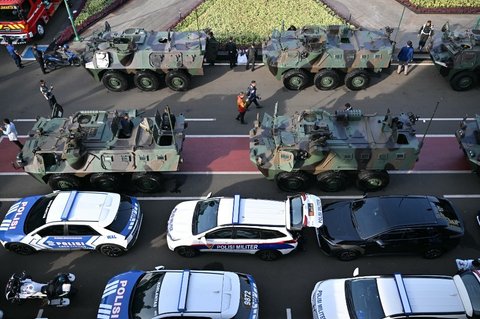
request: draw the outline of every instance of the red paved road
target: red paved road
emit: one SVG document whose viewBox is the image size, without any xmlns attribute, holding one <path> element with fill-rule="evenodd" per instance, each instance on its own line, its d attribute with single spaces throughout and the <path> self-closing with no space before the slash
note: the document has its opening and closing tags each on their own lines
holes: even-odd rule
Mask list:
<svg viewBox="0 0 480 319">
<path fill-rule="evenodd" d="M 249 160 L 248 143 L 248 137 L 216 137 L 188 138 L 185 141 L 183 156 L 184 162 L 181 166 L 181 171 L 192 172 L 203 172 L 207 171 L 218 172 L 256 172 L 257 170 Z M 419 158 L 414 170 L 469 170 L 468 164 L 454 137 L 427 137 Z M 0 172 L 16 172 L 11 163 L 15 158 L 18 148 L 7 139 L 3 139 L 0 145 Z"/>
</svg>

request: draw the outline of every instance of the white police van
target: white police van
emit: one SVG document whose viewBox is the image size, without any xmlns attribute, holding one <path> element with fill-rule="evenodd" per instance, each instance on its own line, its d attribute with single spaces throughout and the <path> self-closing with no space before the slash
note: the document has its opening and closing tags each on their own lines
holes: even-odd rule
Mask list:
<svg viewBox="0 0 480 319">
<path fill-rule="evenodd" d="M 288 254 L 298 246 L 302 228 L 306 226 L 311 227 L 320 227 L 322 223 L 322 210 L 320 198 L 314 195 L 306 194 L 288 197 L 286 201 L 279 201 L 256 199 L 246 199 L 239 196 L 208 198 L 204 200 L 182 202 L 174 208 L 168 222 L 167 242 L 170 249 L 185 257 L 193 257 L 199 252 L 226 252 L 256 254 L 263 260 L 273 260 L 284 254 Z"/>
<path fill-rule="evenodd" d="M 251 275 L 239 273 L 219 271 L 183 270 L 166 270 L 161 265 L 152 271 L 131 271 L 117 275 L 108 282 L 104 290 L 96 319 L 150 319 L 171 318 L 250 319 L 258 319 L 259 303 L 257 288 L 255 281 Z"/>
<path fill-rule="evenodd" d="M 398 274 L 386 276 L 370 276 L 345 279 L 331 279 L 319 282 L 315 286 L 311 296 L 311 300 L 314 319 L 348 318 L 363 319 L 371 318 L 400 319 L 406 318 L 413 319 L 437 318 L 460 319 L 480 318 L 480 273 L 476 271 L 465 271 L 454 276 L 426 275 L 404 275 Z"/>
<path fill-rule="evenodd" d="M 138 201 L 135 197 L 123 196 L 115 193 L 99 192 L 57 191 L 50 194 L 23 198 L 11 206 L 0 226 L 0 242 L 7 249 L 16 253 L 26 255 L 42 250 L 67 251 L 80 249 L 97 250 L 108 256 L 119 256 L 129 249 L 137 239 L 143 218 Z"/>
</svg>

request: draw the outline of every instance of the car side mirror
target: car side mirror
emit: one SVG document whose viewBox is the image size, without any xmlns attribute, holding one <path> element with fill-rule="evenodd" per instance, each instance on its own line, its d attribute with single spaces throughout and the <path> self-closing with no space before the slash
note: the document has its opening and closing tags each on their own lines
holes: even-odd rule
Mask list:
<svg viewBox="0 0 480 319">
<path fill-rule="evenodd" d="M 375 241 L 380 247 L 384 248 L 385 244 L 382 240 L 375 240 Z"/>
<path fill-rule="evenodd" d="M 200 239 L 201 242 L 206 245 L 207 243 L 206 237 L 204 236 L 203 235 Z"/>
<path fill-rule="evenodd" d="M 359 274 L 359 269 L 360 268 L 356 267 L 353 272 L 353 277 L 357 277 Z"/>
<path fill-rule="evenodd" d="M 157 266 L 156 265 L 155 270 L 159 271 L 157 270 L 161 270 L 165 269 L 165 266 L 161 265 L 162 266 Z"/>
<path fill-rule="evenodd" d="M 209 192 L 205 198 L 206 199 L 210 198 L 212 196 L 212 192 Z"/>
</svg>

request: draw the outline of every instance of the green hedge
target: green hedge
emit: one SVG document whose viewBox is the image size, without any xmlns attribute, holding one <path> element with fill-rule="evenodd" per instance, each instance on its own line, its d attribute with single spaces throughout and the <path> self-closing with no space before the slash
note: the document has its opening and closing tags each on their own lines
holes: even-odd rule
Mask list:
<svg viewBox="0 0 480 319">
<path fill-rule="evenodd" d="M 85 22 L 89 17 L 94 15 L 100 12 L 105 8 L 109 6 L 110 4 L 114 2 L 114 0 L 87 0 L 87 1 L 83 9 L 76 18 L 75 21 L 75 25 L 78 26 Z"/>
<path fill-rule="evenodd" d="M 410 0 L 410 2 L 414 5 L 426 8 L 440 8 L 461 7 L 480 7 L 480 0 Z"/>
<path fill-rule="evenodd" d="M 290 0 L 207 0 L 195 10 L 174 28 L 179 31 L 186 31 L 197 30 L 197 16 L 200 29 L 210 28 L 214 33 L 215 37 L 221 42 L 226 42 L 229 37 L 233 36 L 237 44 L 244 45 L 253 42 L 258 43 L 269 36 L 274 28 L 280 29 L 283 20 L 286 28 L 293 24 L 297 27 L 312 24 L 341 24 L 345 22 L 332 11 L 332 10 L 315 0 L 292 1 Z"/>
</svg>

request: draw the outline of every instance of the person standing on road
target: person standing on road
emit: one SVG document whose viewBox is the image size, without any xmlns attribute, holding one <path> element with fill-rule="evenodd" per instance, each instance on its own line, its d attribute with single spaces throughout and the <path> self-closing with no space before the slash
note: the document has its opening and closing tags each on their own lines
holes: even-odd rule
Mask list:
<svg viewBox="0 0 480 319">
<path fill-rule="evenodd" d="M 235 67 L 236 65 L 237 52 L 237 48 L 236 44 L 233 40 L 233 36 L 232 38 L 231 36 L 225 47 L 228 54 L 228 55 L 230 66 L 231 69 Z"/>
<path fill-rule="evenodd" d="M 3 134 L 8 136 L 9 140 L 15 144 L 22 150 L 23 146 L 23 144 L 19 141 L 18 140 L 18 133 L 15 126 L 13 122 L 12 122 L 7 118 L 3 119 L 4 124 L 4 128 L 0 128 L 0 130 Z"/>
<path fill-rule="evenodd" d="M 261 99 L 257 94 L 257 90 L 256 81 L 252 80 L 247 90 L 246 107 L 248 108 L 253 102 L 256 106 L 256 108 L 260 108 L 263 106 L 260 106 L 257 100 L 257 99 Z"/>
<path fill-rule="evenodd" d="M 247 110 L 247 108 L 245 100 L 245 95 L 243 91 L 239 93 L 239 94 L 237 97 L 237 108 L 239 113 L 238 114 L 236 118 L 236 120 L 240 121 L 242 125 L 243 124 L 247 124 L 244 119 L 245 114 Z"/>
<path fill-rule="evenodd" d="M 12 58 L 15 62 L 16 65 L 18 69 L 22 69 L 24 67 L 22 64 L 21 57 L 20 55 L 13 45 L 11 41 L 9 41 L 6 45 L 6 49 L 8 53 Z"/>
<path fill-rule="evenodd" d="M 40 81 L 40 91 L 45 98 L 49 103 L 51 110 L 52 111 L 54 110 L 55 106 L 57 103 L 56 99 L 53 93 L 52 94 L 53 89 L 53 85 L 49 87 L 48 87 L 46 83 L 42 78 Z"/>
<path fill-rule="evenodd" d="M 398 57 L 399 64 L 397 70 L 398 75 L 402 72 L 402 68 L 404 70 L 404 74 L 407 75 L 408 73 L 408 65 L 413 59 L 413 54 L 414 50 L 411 41 L 407 41 L 407 45 L 401 48 L 401 49 L 397 57 Z"/>
<path fill-rule="evenodd" d="M 250 47 L 248 49 L 247 54 L 248 58 L 246 66 L 246 70 L 248 70 L 250 67 L 250 63 L 251 65 L 251 71 L 253 72 L 255 68 L 255 61 L 257 53 L 257 50 L 254 43 L 252 43 Z"/>
<path fill-rule="evenodd" d="M 43 51 L 39 50 L 36 43 L 34 43 L 32 47 L 32 52 L 34 56 L 40 67 L 43 74 L 47 74 L 46 73 L 44 62 Z"/>
<path fill-rule="evenodd" d="M 424 24 L 423 24 L 418 33 L 419 41 L 418 51 L 422 51 L 425 45 L 429 38 L 433 37 L 434 32 L 433 27 L 431 20 L 429 20 Z"/>
</svg>

